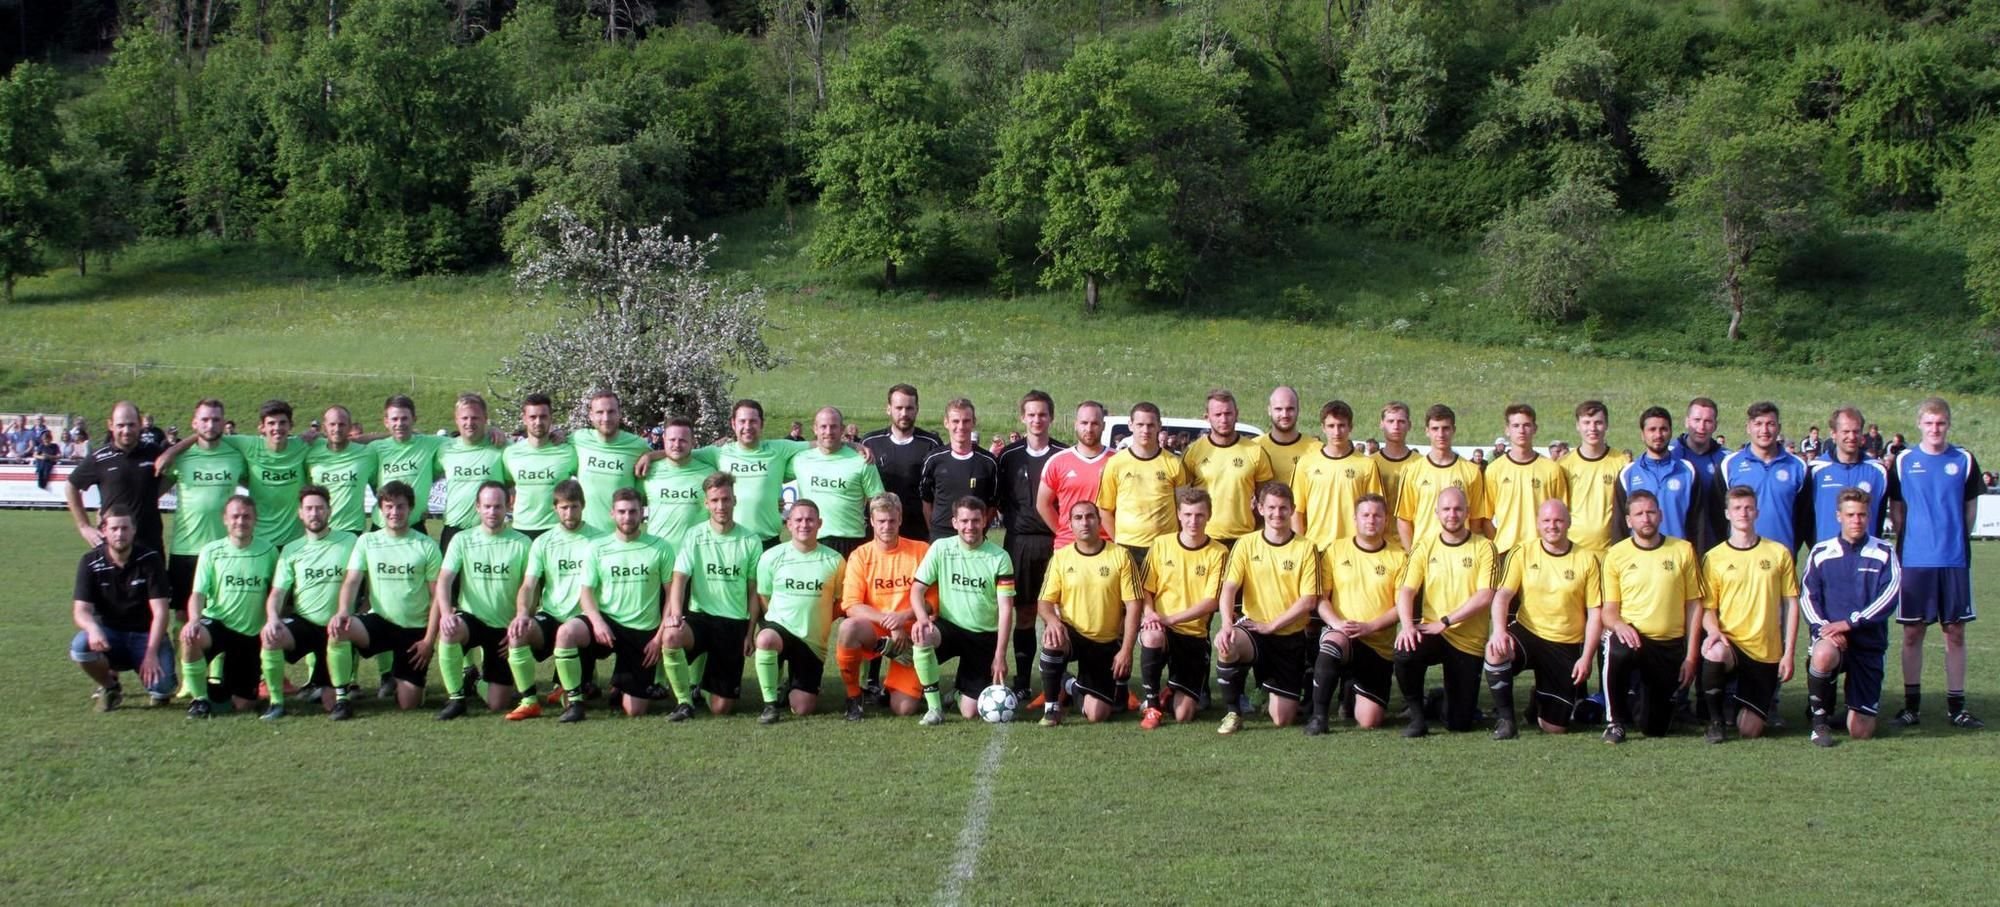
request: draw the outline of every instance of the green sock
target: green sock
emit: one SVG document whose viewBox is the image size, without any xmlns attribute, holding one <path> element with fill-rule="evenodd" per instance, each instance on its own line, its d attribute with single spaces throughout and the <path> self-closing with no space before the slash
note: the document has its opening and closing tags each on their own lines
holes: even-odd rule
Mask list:
<svg viewBox="0 0 2000 907">
<path fill-rule="evenodd" d="M 377 654 L 372 658 L 379 676 L 383 680 L 391 679 L 394 663 L 394 651 L 385 651 Z"/>
<path fill-rule="evenodd" d="M 692 678 L 700 678 L 705 676 L 705 670 L 708 659 L 708 655 L 705 652 L 691 662 L 690 667 L 691 669 L 690 674 Z"/>
<path fill-rule="evenodd" d="M 355 669 L 355 655 L 352 643 L 345 640 L 335 640 L 328 644 L 327 657 L 329 678 L 335 688 L 336 700 L 345 700 L 349 698 L 349 688 L 353 682 Z"/>
<path fill-rule="evenodd" d="M 224 664 L 226 653 L 219 653 L 210 659 L 206 671 L 206 676 L 211 685 L 220 684 L 223 678 Z"/>
<path fill-rule="evenodd" d="M 517 692 L 523 700 L 532 700 L 536 694 L 535 681 L 535 661 L 532 649 L 527 646 L 516 646 L 508 650 L 508 662 Z"/>
<path fill-rule="evenodd" d="M 209 694 L 207 678 L 208 667 L 205 660 L 184 660 L 182 664 L 182 676 L 187 679 L 187 691 L 194 699 L 207 699 Z"/>
<path fill-rule="evenodd" d="M 780 671 L 777 651 L 759 648 L 754 652 L 754 663 L 760 691 L 766 704 L 775 704 L 779 697 L 779 679 Z"/>
<path fill-rule="evenodd" d="M 666 660 L 663 658 L 656 664 L 655 673 L 655 684 L 663 687 L 669 685 L 669 680 Z"/>
<path fill-rule="evenodd" d="M 462 644 L 447 641 L 439 644 L 437 648 L 437 658 L 441 675 L 449 698 L 456 699 L 464 699 L 464 681 L 465 651 Z"/>
<path fill-rule="evenodd" d="M 923 692 L 927 707 L 933 710 L 943 710 L 942 695 L 938 688 L 939 667 L 934 646 L 915 646 L 912 653 L 914 670 L 923 688 Z"/>
<path fill-rule="evenodd" d="M 557 676 L 563 687 L 566 701 L 576 701 L 581 698 L 582 668 L 579 652 L 576 648 L 554 648 L 553 656 Z"/>
<path fill-rule="evenodd" d="M 285 651 L 273 649 L 263 649 L 260 653 L 262 673 L 267 689 L 268 701 L 273 705 L 282 704 L 284 697 Z"/>
<path fill-rule="evenodd" d="M 666 670 L 667 681 L 671 688 L 678 703 L 689 703 L 692 689 L 692 673 L 683 649 L 670 648 L 665 651 L 662 663 Z"/>
<path fill-rule="evenodd" d="M 317 673 L 317 668 L 320 657 L 318 652 L 308 652 L 301 660 L 306 676 L 310 678 Z"/>
</svg>

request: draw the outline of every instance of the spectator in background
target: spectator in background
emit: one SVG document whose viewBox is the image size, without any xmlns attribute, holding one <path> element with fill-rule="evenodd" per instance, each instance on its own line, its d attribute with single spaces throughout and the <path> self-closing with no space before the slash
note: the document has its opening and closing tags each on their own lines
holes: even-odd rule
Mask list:
<svg viewBox="0 0 2000 907">
<path fill-rule="evenodd" d="M 803 426 L 801 422 L 796 420 L 791 422 L 787 438 L 794 441 L 802 441 L 806 440 L 803 434 Z"/>
<path fill-rule="evenodd" d="M 1886 447 L 1886 457 L 1891 461 L 1901 453 L 1909 448 L 1904 433 L 1895 433 Z"/>
<path fill-rule="evenodd" d="M 1364 443 L 1364 453 L 1371 457 L 1377 454 L 1380 450 L 1380 444 L 1378 440 L 1374 438 L 1369 438 Z"/>
<path fill-rule="evenodd" d="M 1485 448 L 1475 448 L 1470 458 L 1470 462 L 1477 466 L 1480 470 L 1484 471 L 1488 463 L 1486 452 Z"/>
<path fill-rule="evenodd" d="M 846 442 L 854 444 L 858 444 L 860 440 L 860 434 L 857 426 L 853 423 L 847 423 L 844 428 L 843 436 Z"/>
<path fill-rule="evenodd" d="M 168 445 L 177 444 L 180 440 L 177 426 L 169 426 L 166 431 L 165 442 Z"/>
<path fill-rule="evenodd" d="M 150 412 L 141 415 L 140 445 L 163 448 L 171 443 L 168 439 L 168 434 L 158 426 Z"/>
<path fill-rule="evenodd" d="M 225 420 L 223 430 L 223 435 L 234 435 L 238 433 L 236 423 L 232 420 Z M 438 434 L 443 435 L 447 434 L 444 429 L 440 429 Z"/>
<path fill-rule="evenodd" d="M 1554 460 L 1559 460 L 1565 456 L 1570 452 L 1571 448 L 1565 441 L 1558 440 L 1551 443 L 1549 450 L 1549 457 Z"/>
<path fill-rule="evenodd" d="M 1809 460 L 1817 456 L 1822 448 L 1822 444 L 1820 428 L 1817 425 L 1810 427 L 1805 439 L 1798 446 L 1798 453 L 1804 458 Z"/>
<path fill-rule="evenodd" d="M 1877 424 L 1869 424 L 1864 434 L 1864 449 L 1868 455 L 1879 458 L 1885 457 L 1886 451 L 1886 444 Z"/>
<path fill-rule="evenodd" d="M 47 489 L 52 473 L 60 454 L 60 450 L 53 432 L 44 430 L 33 448 L 33 464 L 38 488 Z"/>
<path fill-rule="evenodd" d="M 67 447 L 63 455 L 66 460 L 80 460 L 88 454 L 89 434 L 83 419 L 75 419 L 68 430 Z"/>
<path fill-rule="evenodd" d="M 40 435 L 29 427 L 27 416 L 17 416 L 9 427 L 6 434 L 14 456 L 21 458 L 30 458 L 33 454 L 33 448 Z"/>
</svg>

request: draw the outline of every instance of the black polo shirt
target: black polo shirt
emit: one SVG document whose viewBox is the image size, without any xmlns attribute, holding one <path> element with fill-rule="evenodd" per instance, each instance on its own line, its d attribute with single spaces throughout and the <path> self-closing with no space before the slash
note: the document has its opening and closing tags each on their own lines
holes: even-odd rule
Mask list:
<svg viewBox="0 0 2000 907">
<path fill-rule="evenodd" d="M 158 501 L 160 494 L 159 482 L 154 472 L 154 463 L 165 448 L 141 442 L 129 455 L 108 444 L 92 452 L 73 468 L 68 477 L 68 482 L 80 492 L 95 487 L 99 488 L 99 509 L 116 504 L 123 505 L 134 513 L 136 533 L 136 546 L 164 550 L 163 527 Z"/>
<path fill-rule="evenodd" d="M 73 595 L 74 600 L 88 602 L 95 608 L 101 624 L 108 628 L 129 632 L 145 632 L 150 628 L 152 617 L 150 599 L 172 599 L 165 562 L 157 549 L 135 545 L 125 565 L 121 567 L 112 561 L 105 545 L 100 544 L 82 556 L 78 566 Z"/>
</svg>

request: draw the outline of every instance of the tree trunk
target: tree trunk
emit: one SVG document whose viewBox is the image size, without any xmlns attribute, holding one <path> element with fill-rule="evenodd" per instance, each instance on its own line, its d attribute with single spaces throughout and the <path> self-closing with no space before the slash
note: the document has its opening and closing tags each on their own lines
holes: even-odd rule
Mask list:
<svg viewBox="0 0 2000 907">
<path fill-rule="evenodd" d="M 1085 274 L 1085 309 L 1087 314 L 1094 314 L 1098 311 L 1099 303 L 1099 277 L 1094 274 Z"/>
<path fill-rule="evenodd" d="M 76 263 L 79 277 L 88 277 L 87 257 L 88 252 L 87 248 L 78 248 L 76 255 Z"/>
<path fill-rule="evenodd" d="M 885 265 L 884 278 L 886 287 L 892 290 L 896 288 L 897 270 L 897 266 L 894 258 L 885 258 Z"/>
<path fill-rule="evenodd" d="M 1740 327 L 1745 307 L 1745 298 L 1742 284 L 1744 274 L 1750 266 L 1755 252 L 1755 241 L 1735 218 L 1725 214 L 1722 219 L 1723 240 L 1727 261 L 1724 284 L 1731 312 L 1731 318 L 1728 326 L 1727 339 L 1733 341 L 1740 339 Z"/>
<path fill-rule="evenodd" d="M 1727 331 L 1727 340 L 1736 341 L 1740 339 L 1740 327 L 1744 312 L 1745 302 L 1741 278 L 1741 271 L 1733 261 L 1725 274 L 1725 286 L 1731 311 L 1731 315 Z"/>
<path fill-rule="evenodd" d="M 10 272 L 0 284 L 0 304 L 12 305 L 14 299 L 14 291 L 16 279 L 15 275 Z"/>
</svg>

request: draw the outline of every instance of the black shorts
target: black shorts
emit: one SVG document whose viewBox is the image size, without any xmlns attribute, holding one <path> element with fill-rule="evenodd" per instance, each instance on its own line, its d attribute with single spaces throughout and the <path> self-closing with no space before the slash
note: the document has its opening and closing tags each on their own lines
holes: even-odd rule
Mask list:
<svg viewBox="0 0 2000 907">
<path fill-rule="evenodd" d="M 1381 655 L 1372 647 L 1363 642 L 1350 639 L 1346 672 L 1356 695 L 1387 708 L 1394 683 L 1392 660 Z"/>
<path fill-rule="evenodd" d="M 327 660 L 324 656 L 327 644 L 326 626 L 293 616 L 282 619 L 284 625 L 294 640 L 294 646 L 284 654 L 287 663 L 296 663 L 308 655 L 318 654 L 323 656 L 317 659 L 309 682 L 314 685 L 330 685 Z"/>
<path fill-rule="evenodd" d="M 1102 642 L 1089 639 L 1072 628 L 1068 627 L 1070 649 L 1068 660 L 1075 665 L 1077 688 L 1083 692 L 1105 702 L 1115 704 L 1124 700 L 1124 685 L 1116 679 L 1113 662 L 1121 644 L 1116 641 Z"/>
<path fill-rule="evenodd" d="M 475 617 L 462 611 L 457 614 L 468 628 L 468 637 L 463 647 L 468 651 L 475 648 L 483 649 L 484 653 L 480 668 L 482 679 L 491 684 L 511 686 L 512 680 L 511 668 L 506 657 L 507 626 L 493 627 Z"/>
<path fill-rule="evenodd" d="M 954 688 L 963 695 L 977 697 L 991 682 L 991 664 L 999 644 L 997 631 L 973 631 L 962 628 L 941 617 L 934 621 L 939 635 L 939 643 L 936 649 L 936 660 L 940 665 L 953 659 L 958 659 Z"/>
<path fill-rule="evenodd" d="M 1120 544 L 1119 547 L 1126 551 L 1131 558 L 1135 571 L 1143 568 L 1149 549 L 1145 546 L 1133 546 Z M 1039 595 L 1039 590 L 1035 590 L 1035 594 Z"/>
<path fill-rule="evenodd" d="M 549 531 L 548 529 L 529 529 L 515 526 L 514 529 L 522 534 L 532 542 L 543 534 Z"/>
<path fill-rule="evenodd" d="M 261 676 L 261 644 L 257 634 L 242 634 L 230 628 L 214 617 L 204 617 L 200 622 L 210 637 L 211 643 L 206 653 L 205 662 L 225 655 L 222 668 L 221 688 L 228 696 L 248 700 L 257 698 L 257 686 Z M 206 698 L 215 699 L 215 692 L 212 685 Z M 205 682 L 205 677 L 191 678 L 191 683 Z M 273 691 L 277 695 L 282 696 L 282 691 Z"/>
<path fill-rule="evenodd" d="M 783 626 L 771 621 L 760 621 L 760 628 L 772 631 L 780 637 L 781 645 L 778 651 L 780 666 L 785 671 L 790 683 L 790 689 L 815 696 L 819 695 L 825 665 L 823 655 L 816 652 L 802 639 Z"/>
<path fill-rule="evenodd" d="M 545 612 L 538 611 L 530 618 L 541 632 L 542 644 L 530 648 L 537 662 L 544 661 L 552 656 L 558 632 L 565 622 L 558 620 Z"/>
<path fill-rule="evenodd" d="M 1200 697 L 1207 690 L 1210 673 L 1211 645 L 1207 637 L 1183 634 L 1170 630 L 1166 633 L 1167 649 L 1168 686 L 1191 696 Z"/>
<path fill-rule="evenodd" d="M 870 540 L 865 538 L 838 536 L 823 536 L 818 539 L 819 543 L 833 550 L 844 558 L 851 557 L 852 553 Z"/>
<path fill-rule="evenodd" d="M 1842 696 L 1846 709 L 1870 716 L 1877 716 L 1879 709 L 1883 682 L 1887 640 L 1883 627 L 1879 625 L 1852 628 L 1848 634 L 1848 648 L 1839 652 L 1840 663 L 1835 672 L 1844 675 Z M 1820 634 L 1814 629 L 1812 639 L 1817 642 Z"/>
<path fill-rule="evenodd" d="M 579 654 L 587 653 L 593 659 L 616 658 L 610 684 L 613 688 L 627 695 L 640 696 L 654 684 L 656 672 L 645 664 L 645 649 L 657 635 L 657 630 L 638 630 L 626 627 L 606 617 L 605 622 L 611 633 L 613 641 L 611 646 L 599 645 L 594 641 Z M 712 653 L 708 664 L 712 670 L 717 660 Z M 740 668 L 740 635 L 737 662 Z"/>
<path fill-rule="evenodd" d="M 1309 637 L 1303 632 L 1288 634 L 1263 634 L 1245 630 L 1253 645 L 1253 668 L 1259 685 L 1269 693 L 1296 701 L 1301 699 L 1305 672 L 1305 655 L 1308 649 Z"/>
<path fill-rule="evenodd" d="M 1757 713 L 1760 718 L 1767 718 L 1774 706 L 1779 686 L 1779 666 L 1776 662 L 1766 663 L 1754 660 L 1745 654 L 1742 650 L 1731 643 L 1735 664 L 1727 673 L 1735 684 L 1734 700 L 1740 705 Z"/>
<path fill-rule="evenodd" d="M 1015 599 L 1017 608 L 1025 607 L 1032 611 L 1039 597 L 1054 550 L 1054 536 L 1026 535 L 1018 537 L 1009 534 L 1005 541 L 1005 550 L 1012 562 L 1017 592 Z"/>
<path fill-rule="evenodd" d="M 693 639 L 684 654 L 690 663 L 703 654 L 708 658 L 699 684 L 701 689 L 717 697 L 733 700 L 740 697 L 744 662 L 743 643 L 748 631 L 748 619 L 731 619 L 695 612 L 685 614 L 686 627 Z"/>
<path fill-rule="evenodd" d="M 1511 669 L 1514 674 L 1532 670 L 1535 677 L 1533 692 L 1537 698 L 1539 719 L 1557 727 L 1568 727 L 1577 702 L 1583 693 L 1572 679 L 1575 663 L 1582 658 L 1582 644 L 1553 642 L 1540 637 L 1516 623 L 1507 629 L 1516 649 Z"/>
<path fill-rule="evenodd" d="M 438 544 L 441 551 L 448 551 L 450 543 L 455 536 L 460 532 L 465 530 L 458 527 L 447 524 L 441 527 L 438 540 Z"/>
<path fill-rule="evenodd" d="M 424 637 L 425 627 L 406 628 L 398 625 L 375 613 L 368 613 L 354 618 L 363 628 L 370 639 L 365 647 L 357 646 L 357 654 L 366 657 L 386 652 L 392 653 L 391 677 L 421 687 L 425 684 L 427 668 L 418 668 L 411 663 L 408 649 Z"/>
<path fill-rule="evenodd" d="M 168 560 L 169 582 L 171 590 L 171 607 L 175 615 L 185 615 L 193 586 L 194 577 L 198 563 L 198 555 L 170 555 Z"/>
</svg>

